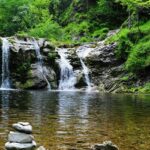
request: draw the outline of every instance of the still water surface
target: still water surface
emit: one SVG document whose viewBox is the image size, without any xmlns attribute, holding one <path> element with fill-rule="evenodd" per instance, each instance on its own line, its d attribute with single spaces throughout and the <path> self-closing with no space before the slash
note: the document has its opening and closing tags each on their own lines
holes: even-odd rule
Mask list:
<svg viewBox="0 0 150 150">
<path fill-rule="evenodd" d="M 33 127 L 34 133 L 33 133 L 38 144 L 42 144 L 49 150 L 89 150 L 92 144 L 96 143 L 100 143 L 106 140 L 110 140 L 114 143 L 117 144 L 120 150 L 150 150 L 150 95 L 132 95 L 110 94 L 89 93 L 83 92 L 60 92 L 38 91 L 0 91 L 0 150 L 4 150 L 4 144 L 7 140 L 7 135 L 10 130 L 12 130 L 11 125 L 19 121 L 26 121 L 31 123 Z"/>
</svg>

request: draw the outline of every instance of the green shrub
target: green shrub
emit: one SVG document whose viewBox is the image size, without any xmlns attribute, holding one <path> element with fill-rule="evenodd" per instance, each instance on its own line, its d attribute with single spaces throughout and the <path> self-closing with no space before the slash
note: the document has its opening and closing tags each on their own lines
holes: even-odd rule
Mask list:
<svg viewBox="0 0 150 150">
<path fill-rule="evenodd" d="M 108 28 L 102 28 L 102 29 L 94 31 L 95 32 L 91 35 L 95 38 L 99 38 L 97 39 L 104 40 L 102 39 L 106 38 L 106 36 L 109 30 Z"/>
<path fill-rule="evenodd" d="M 63 33 L 59 25 L 51 20 L 50 19 L 45 22 L 39 24 L 32 29 L 28 31 L 28 34 L 31 36 L 37 37 L 41 37 L 51 39 L 57 39 L 55 40 L 59 39 L 60 40 Z"/>
<path fill-rule="evenodd" d="M 131 51 L 127 61 L 126 64 L 126 69 L 130 71 L 135 72 L 145 69 L 145 68 L 150 66 L 150 40 L 150 36 L 145 37 L 144 39 L 140 40 L 140 42 L 133 47 L 132 51 Z M 149 40 L 147 40 L 148 38 Z"/>
<path fill-rule="evenodd" d="M 89 22 L 85 21 L 82 22 L 78 24 L 79 23 L 73 23 L 67 24 L 69 25 L 65 27 L 63 31 L 64 31 L 65 34 L 64 39 L 65 40 L 69 40 L 73 42 L 79 42 L 80 40 L 80 38 L 82 42 L 87 41 L 87 38 L 86 38 L 89 33 Z"/>
</svg>

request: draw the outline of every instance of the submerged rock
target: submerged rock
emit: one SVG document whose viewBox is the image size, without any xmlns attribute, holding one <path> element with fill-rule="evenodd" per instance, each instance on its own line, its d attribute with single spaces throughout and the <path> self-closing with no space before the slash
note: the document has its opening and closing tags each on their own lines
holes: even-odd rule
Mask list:
<svg viewBox="0 0 150 150">
<path fill-rule="evenodd" d="M 14 129 L 20 132 L 27 133 L 29 134 L 32 133 L 32 127 L 29 123 L 25 122 L 19 122 L 17 123 L 16 123 L 12 125 Z"/>
<path fill-rule="evenodd" d="M 113 145 L 111 141 L 106 141 L 104 142 L 102 143 L 104 144 L 97 144 L 93 146 L 91 150 L 119 150 L 119 148 L 115 145 Z"/>
</svg>

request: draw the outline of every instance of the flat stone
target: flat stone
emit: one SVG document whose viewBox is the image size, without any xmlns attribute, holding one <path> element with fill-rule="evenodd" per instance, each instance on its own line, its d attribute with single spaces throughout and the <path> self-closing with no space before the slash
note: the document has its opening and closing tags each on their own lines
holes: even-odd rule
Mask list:
<svg viewBox="0 0 150 150">
<path fill-rule="evenodd" d="M 27 133 L 29 134 L 32 133 L 32 127 L 29 123 L 25 122 L 19 122 L 17 123 L 16 123 L 12 125 L 14 129 L 20 132 Z"/>
<path fill-rule="evenodd" d="M 36 142 L 34 141 L 31 143 L 22 144 L 20 143 L 14 143 L 8 142 L 5 144 L 5 148 L 8 150 L 33 150 L 36 146 Z"/>
<path fill-rule="evenodd" d="M 24 126 L 30 125 L 30 123 L 28 122 L 17 122 L 20 124 Z"/>
<path fill-rule="evenodd" d="M 34 139 L 32 135 L 18 132 L 13 132 L 11 131 L 8 136 L 8 140 L 9 142 L 22 143 L 32 143 L 33 139 Z"/>
</svg>

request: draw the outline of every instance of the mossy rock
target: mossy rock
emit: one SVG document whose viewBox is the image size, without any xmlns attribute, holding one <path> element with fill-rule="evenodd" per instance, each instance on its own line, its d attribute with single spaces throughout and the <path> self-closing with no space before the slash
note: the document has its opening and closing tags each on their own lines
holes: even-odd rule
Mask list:
<svg viewBox="0 0 150 150">
<path fill-rule="evenodd" d="M 59 56 L 57 52 L 49 52 L 48 55 L 48 59 L 50 60 L 54 60 L 58 58 L 59 58 Z"/>
<path fill-rule="evenodd" d="M 23 84 L 20 82 L 16 82 L 15 84 L 17 88 L 22 89 L 31 89 L 34 85 L 34 84 L 33 80 L 30 79 L 26 81 L 27 82 Z"/>
</svg>

